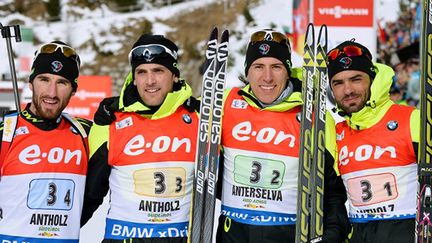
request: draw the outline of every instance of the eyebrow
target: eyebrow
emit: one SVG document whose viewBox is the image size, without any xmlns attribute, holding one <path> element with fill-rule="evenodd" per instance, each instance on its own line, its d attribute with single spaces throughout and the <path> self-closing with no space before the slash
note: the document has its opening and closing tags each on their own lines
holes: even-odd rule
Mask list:
<svg viewBox="0 0 432 243">
<path fill-rule="evenodd" d="M 353 76 L 348 78 L 349 79 L 351 80 L 354 79 L 363 77 L 363 75 L 359 74 L 357 74 Z"/>
<path fill-rule="evenodd" d="M 363 75 L 359 74 L 357 74 L 353 76 L 347 78 L 347 80 L 351 80 L 363 77 Z M 330 80 L 330 85 L 334 82 L 338 81 L 342 81 L 345 79 L 335 79 L 331 81 Z"/>
</svg>

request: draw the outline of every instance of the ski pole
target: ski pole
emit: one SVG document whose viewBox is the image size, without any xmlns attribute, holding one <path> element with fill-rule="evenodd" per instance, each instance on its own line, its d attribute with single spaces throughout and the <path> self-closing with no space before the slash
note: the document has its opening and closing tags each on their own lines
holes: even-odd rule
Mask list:
<svg viewBox="0 0 432 243">
<path fill-rule="evenodd" d="M 11 74 L 14 93 L 15 103 L 17 111 L 19 112 L 21 111 L 20 107 L 20 103 L 19 94 L 16 75 L 14 62 L 13 55 L 12 51 L 11 38 L 14 37 L 16 42 L 21 42 L 21 38 L 20 29 L 19 25 L 8 26 L 4 26 L 0 23 L 1 34 L 4 39 L 5 37 L 6 41 L 8 54 L 10 70 Z M 11 28 L 15 29 L 14 30 L 14 36 L 12 36 L 11 32 Z"/>
</svg>

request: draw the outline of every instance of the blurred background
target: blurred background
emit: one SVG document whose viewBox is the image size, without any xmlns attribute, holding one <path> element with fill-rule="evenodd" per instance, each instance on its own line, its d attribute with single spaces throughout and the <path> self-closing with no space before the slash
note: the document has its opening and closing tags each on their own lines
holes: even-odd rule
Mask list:
<svg viewBox="0 0 432 243">
<path fill-rule="evenodd" d="M 313 22 L 317 26 L 324 24 L 329 25 L 329 49 L 345 40 L 354 38 L 368 47 L 375 55 L 375 60 L 391 65 L 397 72 L 395 79 L 392 98 L 399 102 L 417 106 L 419 95 L 419 73 L 418 42 L 421 26 L 420 5 L 418 0 L 371 0 L 357 1 L 331 0 L 46 0 L 42 1 L 30 0 L 1 0 L 0 5 L 0 23 L 6 26 L 21 25 L 22 42 L 12 41 L 13 54 L 19 85 L 21 103 L 25 104 L 31 100 L 31 95 L 26 85 L 34 53 L 41 43 L 59 40 L 66 42 L 77 50 L 81 58 L 81 74 L 78 91 L 66 111 L 71 114 L 91 119 L 99 101 L 104 97 L 118 94 L 125 77 L 130 70 L 127 55 L 136 39 L 143 33 L 163 34 L 172 39 L 180 48 L 180 58 L 179 63 L 182 77 L 193 87 L 195 97 L 200 95 L 202 77 L 200 69 L 204 59 L 204 47 L 210 31 L 215 26 L 230 29 L 230 52 L 228 68 L 227 87 L 240 86 L 244 84 L 237 78 L 243 75 L 244 56 L 249 35 L 258 29 L 271 28 L 283 32 L 290 38 L 293 51 L 293 66 L 300 66 L 305 29 L 308 22 Z M 0 111 L 14 109 L 13 93 L 5 39 L 0 40 Z"/>
</svg>

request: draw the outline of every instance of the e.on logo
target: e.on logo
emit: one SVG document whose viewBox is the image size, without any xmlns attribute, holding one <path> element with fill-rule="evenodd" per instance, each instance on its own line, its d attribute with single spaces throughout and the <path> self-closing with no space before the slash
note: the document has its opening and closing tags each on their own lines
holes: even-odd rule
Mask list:
<svg viewBox="0 0 432 243">
<path fill-rule="evenodd" d="M 365 144 L 367 145 L 361 145 L 357 147 L 355 151 L 348 151 L 348 147 L 346 145 L 342 147 L 339 153 L 339 164 L 345 166 L 343 165 L 347 165 L 350 161 L 350 157 L 356 159 L 354 160 L 359 162 L 366 161 L 372 158 L 376 160 L 381 158 L 385 153 L 389 153 L 391 159 L 392 158 L 396 158 L 396 151 L 395 147 L 391 146 L 390 146 L 383 148 L 379 146 L 375 146 L 369 145 Z"/>
<path fill-rule="evenodd" d="M 172 152 L 176 152 L 183 146 L 185 146 L 184 150 L 188 154 L 191 150 L 191 142 L 189 138 L 185 138 L 181 139 L 177 138 L 178 137 L 171 138 L 167 136 L 160 136 L 153 140 L 155 141 L 146 142 L 144 136 L 140 135 L 135 135 L 125 146 L 123 152 L 128 155 L 132 156 L 136 156 L 141 154 L 145 152 L 145 149 L 150 149 L 154 153 L 163 153 L 168 151 Z"/>
<path fill-rule="evenodd" d="M 295 143 L 295 136 L 291 134 L 286 134 L 282 131 L 276 131 L 276 129 L 270 127 L 266 127 L 261 129 L 257 131 L 253 131 L 252 128 L 251 122 L 247 121 L 240 123 L 233 127 L 232 136 L 239 141 L 246 141 L 252 138 L 254 138 L 256 142 L 264 144 L 271 143 L 277 145 L 285 141 L 285 140 L 289 140 L 289 147 L 294 147 Z"/>
<path fill-rule="evenodd" d="M 55 164 L 63 162 L 65 164 L 69 164 L 72 160 L 76 165 L 80 165 L 82 154 L 81 150 L 72 151 L 68 149 L 65 149 L 58 147 L 51 148 L 49 151 L 42 151 L 38 145 L 34 144 L 34 145 L 29 146 L 21 151 L 19 155 L 19 159 L 23 164 L 33 165 L 38 163 L 42 161 L 42 159 L 46 159 L 50 163 Z"/>
</svg>

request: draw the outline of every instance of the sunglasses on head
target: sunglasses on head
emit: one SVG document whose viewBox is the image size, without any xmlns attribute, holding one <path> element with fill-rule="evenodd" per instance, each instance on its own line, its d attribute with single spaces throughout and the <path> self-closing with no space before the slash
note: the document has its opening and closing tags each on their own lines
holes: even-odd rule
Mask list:
<svg viewBox="0 0 432 243">
<path fill-rule="evenodd" d="M 79 70 L 80 64 L 80 59 L 78 55 L 75 50 L 71 47 L 66 45 L 55 43 L 48 43 L 43 45 L 36 51 L 34 59 L 35 58 L 40 54 L 51 54 L 55 52 L 59 49 L 60 49 L 62 53 L 65 57 L 73 59 L 77 64 Z"/>
<path fill-rule="evenodd" d="M 355 57 L 365 55 L 370 61 L 372 58 L 368 52 L 364 51 L 361 47 L 353 45 L 348 45 L 350 46 L 346 46 L 342 49 L 334 49 L 330 51 L 327 55 L 327 63 L 329 63 L 333 61 L 338 58 L 341 54 L 344 54 L 349 57 Z"/>
<path fill-rule="evenodd" d="M 153 60 L 155 58 L 160 56 L 164 56 L 168 55 L 177 60 L 177 52 L 171 50 L 166 47 L 166 46 L 158 44 L 149 44 L 147 45 L 141 45 L 136 47 L 131 50 L 128 57 L 130 62 L 142 60 L 149 62 Z"/>
<path fill-rule="evenodd" d="M 263 30 L 255 32 L 251 35 L 250 42 L 252 43 L 264 41 L 272 41 L 283 45 L 287 47 L 290 47 L 289 42 L 286 36 L 286 35 L 276 31 L 270 30 Z"/>
</svg>

